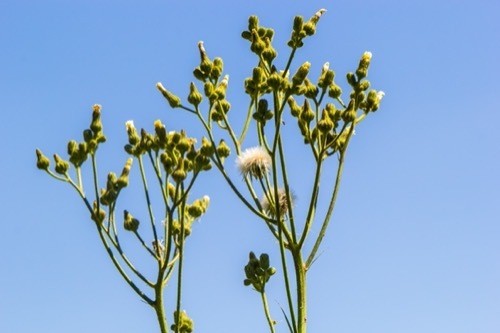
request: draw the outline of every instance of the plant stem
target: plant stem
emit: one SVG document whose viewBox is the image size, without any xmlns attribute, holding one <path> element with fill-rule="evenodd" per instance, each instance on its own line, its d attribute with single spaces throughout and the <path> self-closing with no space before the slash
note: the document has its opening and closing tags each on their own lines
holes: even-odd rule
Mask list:
<svg viewBox="0 0 500 333">
<path fill-rule="evenodd" d="M 292 253 L 294 264 L 296 276 L 297 300 L 297 333 L 306 333 L 306 275 L 306 269 L 303 262 L 302 255 L 300 248 L 296 248 Z"/>
<path fill-rule="evenodd" d="M 262 291 L 261 294 L 261 296 L 265 313 L 270 329 L 271 333 L 273 333 L 275 332 L 274 327 L 274 323 L 270 315 L 267 299 L 267 298 L 264 291 Z"/>
<path fill-rule="evenodd" d="M 159 273 L 157 282 L 155 288 L 155 292 L 156 298 L 153 306 L 155 310 L 160 328 L 160 333 L 168 333 L 168 329 L 163 302 L 163 269 Z"/>
</svg>

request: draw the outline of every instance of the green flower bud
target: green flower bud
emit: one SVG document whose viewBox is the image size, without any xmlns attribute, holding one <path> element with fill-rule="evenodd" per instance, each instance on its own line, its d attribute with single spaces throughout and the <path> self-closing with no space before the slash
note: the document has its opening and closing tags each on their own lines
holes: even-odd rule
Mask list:
<svg viewBox="0 0 500 333">
<path fill-rule="evenodd" d="M 292 78 L 292 80 L 293 86 L 297 86 L 301 85 L 304 81 L 309 72 L 310 67 L 310 63 L 309 62 L 305 62 L 304 64 L 299 67 L 297 71 Z"/>
<path fill-rule="evenodd" d="M 250 48 L 252 52 L 257 53 L 255 54 L 260 55 L 266 47 L 266 43 L 261 39 L 257 31 L 258 30 L 253 29 L 255 30 L 251 30 L 252 37 L 252 41 L 251 46 Z"/>
<path fill-rule="evenodd" d="M 308 98 L 314 99 L 318 94 L 319 91 L 317 87 L 311 83 L 309 79 L 307 78 L 305 78 L 304 83 L 305 88 L 304 95 Z"/>
<path fill-rule="evenodd" d="M 102 224 L 106 217 L 106 214 L 104 210 L 100 208 L 98 212 L 98 205 L 97 201 L 94 201 L 93 206 L 93 212 L 91 215 L 91 219 L 95 222 L 99 224 Z"/>
<path fill-rule="evenodd" d="M 161 120 L 157 119 L 154 123 L 155 132 L 156 136 L 155 135 L 154 141 L 157 146 L 162 149 L 166 148 L 167 144 L 167 134 L 166 129 L 164 124 L 162 124 Z"/>
<path fill-rule="evenodd" d="M 68 143 L 67 148 L 68 155 L 74 155 L 78 150 L 78 145 L 76 141 L 72 140 L 71 139 Z"/>
<path fill-rule="evenodd" d="M 62 159 L 56 154 L 54 154 L 55 166 L 55 170 L 58 174 L 65 175 L 69 169 L 70 166 L 68 162 Z"/>
<path fill-rule="evenodd" d="M 260 256 L 260 267 L 265 270 L 269 268 L 270 266 L 269 254 L 263 253 Z"/>
<path fill-rule="evenodd" d="M 365 80 L 361 82 L 357 85 L 356 90 L 359 91 L 366 91 L 370 86 L 370 82 L 367 80 Z"/>
<path fill-rule="evenodd" d="M 189 206 L 187 210 L 188 210 L 189 215 L 195 219 L 199 218 L 201 215 L 205 213 L 208 206 L 210 200 L 208 196 L 204 196 L 203 198 L 198 200 L 194 201 L 192 205 Z"/>
<path fill-rule="evenodd" d="M 315 117 L 315 113 L 312 109 L 310 105 L 308 100 L 306 99 L 303 106 L 302 111 L 300 115 L 300 119 L 306 122 L 306 123 L 310 123 Z"/>
<path fill-rule="evenodd" d="M 221 58 L 217 57 L 213 59 L 213 66 L 210 73 L 210 78 L 217 81 L 222 74 L 223 70 L 223 61 Z"/>
<path fill-rule="evenodd" d="M 356 71 L 356 74 L 358 78 L 358 80 L 360 80 L 366 77 L 368 73 L 368 68 L 370 64 L 372 56 L 372 53 L 367 51 L 362 56 L 359 63 L 358 68 Z"/>
<path fill-rule="evenodd" d="M 262 56 L 264 60 L 270 64 L 277 56 L 277 52 L 273 47 L 269 46 L 262 51 Z"/>
<path fill-rule="evenodd" d="M 217 95 L 215 92 L 215 86 L 210 82 L 208 81 L 204 83 L 204 93 L 207 98 L 209 98 L 210 102 L 212 103 L 217 99 Z"/>
<path fill-rule="evenodd" d="M 322 113 L 322 117 L 320 121 L 318 122 L 317 126 L 318 130 L 322 132 L 324 134 L 329 132 L 333 129 L 334 125 L 333 121 L 330 118 L 328 113 L 326 109 L 324 109 Z"/>
<path fill-rule="evenodd" d="M 258 29 L 259 25 L 259 21 L 257 16 L 255 16 L 253 15 L 249 17 L 248 24 L 248 31 L 251 31 L 255 29 Z"/>
<path fill-rule="evenodd" d="M 356 118 L 357 114 L 355 108 L 355 100 L 353 99 L 352 98 L 347 108 L 342 114 L 342 118 L 345 123 L 349 123 L 354 121 Z"/>
<path fill-rule="evenodd" d="M 175 200 L 176 191 L 176 187 L 171 183 L 169 181 L 167 184 L 167 192 L 169 196 L 172 200 Z"/>
<path fill-rule="evenodd" d="M 100 117 L 101 106 L 98 104 L 94 104 L 93 108 L 92 121 L 90 127 L 94 134 L 96 134 L 96 135 L 102 131 L 102 125 Z"/>
<path fill-rule="evenodd" d="M 302 30 L 303 24 L 303 17 L 301 16 L 295 16 L 294 18 L 293 27 L 293 31 L 297 33 L 298 33 Z"/>
<path fill-rule="evenodd" d="M 227 100 L 220 100 L 215 104 L 215 108 L 218 112 L 226 114 L 230 109 L 231 105 L 230 104 Z"/>
<path fill-rule="evenodd" d="M 210 141 L 207 138 L 203 137 L 202 140 L 202 144 L 200 149 L 200 153 L 204 156 L 208 157 L 212 156 L 214 152 L 214 148 Z"/>
<path fill-rule="evenodd" d="M 159 81 L 156 85 L 157 88 L 162 94 L 168 102 L 170 106 L 170 107 L 175 108 L 180 106 L 181 105 L 181 101 L 179 97 L 176 96 L 164 88 L 162 84 Z"/>
<path fill-rule="evenodd" d="M 316 28 L 315 24 L 311 22 L 306 22 L 303 26 L 303 30 L 307 36 L 311 36 L 315 34 Z"/>
<path fill-rule="evenodd" d="M 333 83 L 335 72 L 329 69 L 329 64 L 327 61 L 323 66 L 321 75 L 320 76 L 318 80 L 318 86 L 323 89 L 325 89 L 330 85 Z"/>
<path fill-rule="evenodd" d="M 93 139 L 93 134 L 91 130 L 89 129 L 85 129 L 83 132 L 83 137 L 85 142 L 88 143 Z"/>
<path fill-rule="evenodd" d="M 184 155 L 191 147 L 195 142 L 195 140 L 190 138 L 188 138 L 184 135 L 183 135 L 176 147 L 179 151 L 181 155 Z"/>
<path fill-rule="evenodd" d="M 116 186 L 120 189 L 124 187 L 128 186 L 129 179 L 129 175 L 133 160 L 134 159 L 130 158 L 126 161 L 126 163 L 119 178 L 118 178 L 116 182 Z"/>
<path fill-rule="evenodd" d="M 47 171 L 50 165 L 50 160 L 38 149 L 36 149 L 37 161 L 37 163 L 36 164 L 38 169 Z"/>
<path fill-rule="evenodd" d="M 195 167 L 197 171 L 207 171 L 211 169 L 212 167 L 210 158 L 206 156 L 199 154 L 198 156 L 197 154 L 194 163 L 195 161 Z M 194 166 L 190 166 L 188 169 L 188 170 L 192 170 Z"/>
<path fill-rule="evenodd" d="M 355 76 L 354 73 L 350 72 L 346 74 L 346 77 L 349 84 L 353 87 L 355 87 L 357 85 L 357 81 Z"/>
<path fill-rule="evenodd" d="M 216 150 L 219 157 L 223 158 L 227 158 L 230 154 L 230 149 L 227 145 L 223 139 L 222 138 Z"/>
<path fill-rule="evenodd" d="M 174 170 L 172 174 L 172 177 L 176 183 L 180 183 L 186 179 L 187 175 L 186 171 L 182 168 L 177 168 L 179 169 Z"/>
<path fill-rule="evenodd" d="M 134 145 L 136 145 L 140 140 L 140 138 L 135 127 L 134 126 L 134 122 L 131 120 L 130 120 L 125 123 L 128 139 L 129 144 Z"/>
<path fill-rule="evenodd" d="M 197 67 L 193 70 L 193 74 L 195 78 L 203 82 L 207 79 L 207 75 L 198 67 Z"/>
<path fill-rule="evenodd" d="M 342 89 L 339 86 L 334 83 L 333 83 L 329 85 L 329 87 L 328 96 L 334 99 L 336 99 L 340 97 L 342 93 Z"/>
<path fill-rule="evenodd" d="M 163 167 L 165 170 L 165 172 L 170 173 L 175 164 L 173 159 L 167 153 L 163 152 L 160 156 L 160 161 L 163 166 Z"/>
<path fill-rule="evenodd" d="M 280 75 L 276 72 L 275 72 L 271 74 L 267 80 L 267 85 L 273 89 L 275 91 L 281 90 L 280 89 L 284 80 L 283 79 L 281 75 Z"/>
<path fill-rule="evenodd" d="M 194 329 L 194 324 L 192 320 L 188 317 L 186 312 L 182 311 L 179 315 L 177 311 L 174 311 L 174 324 L 171 325 L 171 330 L 175 332 L 182 333 L 192 333 Z"/>
<path fill-rule="evenodd" d="M 225 75 L 225 76 L 215 90 L 217 97 L 220 100 L 224 99 L 226 96 L 226 92 L 228 84 L 229 79 L 229 75 Z"/>
<path fill-rule="evenodd" d="M 294 117 L 298 117 L 300 114 L 302 110 L 295 100 L 291 95 L 289 98 L 288 96 L 287 102 L 291 111 L 292 116 Z"/>
<path fill-rule="evenodd" d="M 203 98 L 203 97 L 199 91 L 197 90 L 196 85 L 192 82 L 191 81 L 190 88 L 190 92 L 187 99 L 189 103 L 195 106 L 198 106 L 201 102 Z"/>
<path fill-rule="evenodd" d="M 124 229 L 128 231 L 131 231 L 136 232 L 138 229 L 140 222 L 135 218 L 126 210 L 124 210 Z"/>
</svg>

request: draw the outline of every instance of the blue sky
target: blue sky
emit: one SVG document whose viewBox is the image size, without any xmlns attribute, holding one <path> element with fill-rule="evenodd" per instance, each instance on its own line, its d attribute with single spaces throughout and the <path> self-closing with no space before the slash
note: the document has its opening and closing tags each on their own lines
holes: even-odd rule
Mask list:
<svg viewBox="0 0 500 333">
<path fill-rule="evenodd" d="M 185 128 L 193 137 L 202 132 L 192 117 L 170 109 L 154 86 L 159 81 L 183 98 L 187 93 L 192 70 L 198 63 L 197 41 L 203 40 L 210 56 L 222 56 L 230 81 L 228 94 L 235 123 L 243 115 L 247 102 L 241 86 L 255 62 L 239 32 L 246 28 L 248 15 L 258 14 L 262 25 L 276 29 L 275 47 L 283 57 L 288 51 L 285 45 L 295 14 L 308 18 L 321 8 L 328 9 L 318 25 L 317 33 L 297 55 L 293 68 L 309 59 L 316 74 L 326 60 L 337 73 L 337 82 L 343 84 L 344 73 L 354 70 L 363 51 L 374 53 L 369 74 L 372 87 L 387 92 L 380 110 L 360 125 L 350 147 L 338 205 L 319 259 L 309 273 L 309 332 L 430 333 L 495 333 L 500 331 L 500 213 L 500 171 L 498 85 L 499 66 L 500 4 L 494 0 L 456 1 L 227 1 L 126 1 L 23 1 L 5 0 L 0 3 L 0 93 L 2 120 L 0 191 L 2 217 L 0 239 L 0 332 L 156 332 L 155 314 L 123 282 L 105 254 L 87 214 L 75 192 L 36 170 L 34 148 L 40 148 L 47 154 L 64 153 L 67 140 L 80 138 L 82 128 L 88 126 L 92 104 L 102 104 L 104 128 L 109 140 L 100 152 L 101 171 L 120 170 L 127 156 L 121 149 L 126 139 L 123 123 L 132 118 L 138 127 L 152 128 L 153 121 L 161 118 L 169 130 Z M 242 285 L 248 251 L 269 252 L 276 267 L 278 262 L 273 239 L 231 194 L 217 174 L 204 175 L 197 185 L 196 194 L 210 194 L 212 201 L 208 213 L 195 227 L 187 248 L 184 308 L 195 321 L 195 332 L 261 332 L 267 330 L 258 295 Z M 300 148 L 288 147 L 299 203 L 305 182 Z M 269 286 L 271 310 L 281 333 L 286 329 L 278 308 L 284 301 L 278 276 Z M 124 197 L 126 204 L 143 198 L 133 192 Z M 286 129 L 293 133 L 292 121 Z"/>
</svg>

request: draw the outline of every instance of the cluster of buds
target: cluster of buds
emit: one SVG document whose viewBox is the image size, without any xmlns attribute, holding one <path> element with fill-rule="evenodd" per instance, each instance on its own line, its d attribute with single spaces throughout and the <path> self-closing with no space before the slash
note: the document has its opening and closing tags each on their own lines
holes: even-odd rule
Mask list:
<svg viewBox="0 0 500 333">
<path fill-rule="evenodd" d="M 254 289 L 261 293 L 265 292 L 265 284 L 269 281 L 270 277 L 276 273 L 276 269 L 270 266 L 270 262 L 269 257 L 266 253 L 261 254 L 258 259 L 253 252 L 249 252 L 249 260 L 247 264 L 244 269 L 246 278 L 244 280 L 244 285 L 247 286 L 253 285 Z"/>
<path fill-rule="evenodd" d="M 360 109 L 367 113 L 378 110 L 380 102 L 384 95 L 383 91 L 370 90 L 367 97 L 366 91 L 370 88 L 370 82 L 364 78 L 368 75 L 368 71 L 372 56 L 372 53 L 367 51 L 363 53 L 355 73 L 351 72 L 347 73 L 346 77 L 349 84 L 353 89 L 350 95 L 350 103 L 354 104 L 356 109 Z"/>
<path fill-rule="evenodd" d="M 194 324 L 192 319 L 188 317 L 186 311 L 182 311 L 179 313 L 176 311 L 174 311 L 174 322 L 171 326 L 171 330 L 174 332 L 183 333 L 189 333 L 193 332 L 194 328 Z"/>
<path fill-rule="evenodd" d="M 154 124 L 155 129 L 154 134 L 149 133 L 142 129 L 140 137 L 132 121 L 126 121 L 126 127 L 129 143 L 124 147 L 126 152 L 134 156 L 139 156 L 143 154 L 153 152 L 160 156 L 160 160 L 166 172 L 177 182 L 182 182 L 187 176 L 189 172 L 197 172 L 210 170 L 212 166 L 210 159 L 214 153 L 214 150 L 204 148 L 199 150 L 195 148 L 196 139 L 187 137 L 184 131 L 177 132 L 175 131 L 167 132 L 160 120 L 156 120 Z M 229 148 L 222 140 L 216 150 L 221 156 L 226 157 L 229 155 Z"/>
<path fill-rule="evenodd" d="M 241 34 L 242 38 L 250 41 L 251 43 L 250 48 L 252 52 L 256 54 L 260 57 L 270 65 L 277 55 L 277 51 L 272 47 L 272 39 L 274 35 L 273 29 L 262 27 L 259 26 L 258 16 L 250 16 L 248 23 L 248 30 L 243 31 Z"/>
<path fill-rule="evenodd" d="M 95 154 L 99 144 L 105 142 L 106 138 L 103 133 L 101 118 L 101 106 L 96 103 L 93 107 L 92 119 L 91 121 L 90 128 L 83 130 L 83 141 L 78 143 L 74 140 L 70 140 L 67 145 L 67 152 L 69 156 L 69 161 L 64 160 L 58 155 L 54 153 L 55 172 L 61 175 L 66 175 L 69 169 L 71 163 L 75 168 L 79 168 L 87 159 L 89 154 Z M 37 167 L 42 170 L 48 171 L 50 164 L 50 160 L 38 149 L 36 150 L 37 160 Z"/>
<path fill-rule="evenodd" d="M 311 36 L 315 34 L 316 30 L 316 26 L 320 18 L 326 11 L 325 9 L 320 9 L 317 13 L 306 22 L 304 22 L 303 16 L 296 16 L 294 19 L 292 34 L 290 39 L 287 44 L 290 48 L 299 48 L 303 46 L 303 39 L 307 36 Z"/>
<path fill-rule="evenodd" d="M 203 40 L 198 42 L 198 47 L 200 55 L 200 65 L 194 69 L 193 74 L 197 79 L 203 82 L 209 81 L 213 82 L 217 82 L 221 76 L 223 72 L 223 62 L 221 58 L 217 57 L 210 61 L 203 44 Z"/>
<path fill-rule="evenodd" d="M 109 206 L 115 202 L 121 189 L 128 186 L 129 178 L 130 171 L 133 159 L 129 158 L 126 163 L 119 178 L 115 173 L 111 172 L 108 174 L 107 181 L 105 189 L 101 189 L 101 193 L 100 202 L 102 205 Z"/>
</svg>

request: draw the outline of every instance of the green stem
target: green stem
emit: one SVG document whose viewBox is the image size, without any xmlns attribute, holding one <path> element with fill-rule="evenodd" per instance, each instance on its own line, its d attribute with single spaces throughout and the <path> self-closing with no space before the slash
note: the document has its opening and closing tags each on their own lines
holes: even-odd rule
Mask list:
<svg viewBox="0 0 500 333">
<path fill-rule="evenodd" d="M 268 305 L 267 298 L 264 291 L 262 291 L 261 294 L 261 296 L 265 313 L 267 321 L 268 322 L 271 333 L 273 333 L 275 332 L 274 327 L 274 322 L 271 317 L 270 314 Z"/>
<path fill-rule="evenodd" d="M 160 328 L 160 333 L 168 333 L 168 328 L 163 301 L 163 271 L 160 271 L 159 273 L 157 282 L 155 288 L 155 294 L 156 298 L 153 306 L 155 310 Z"/>
<path fill-rule="evenodd" d="M 142 156 L 138 156 L 137 158 L 139 163 L 140 171 L 143 184 L 144 191 L 145 193 L 146 201 L 148 208 L 148 212 L 150 217 L 151 227 L 153 232 L 155 244 L 159 243 L 158 242 L 158 237 L 156 229 L 154 222 L 154 216 L 152 210 L 151 202 L 150 200 L 148 187 L 144 169 L 143 161 L 142 160 Z"/>
<path fill-rule="evenodd" d="M 300 249 L 296 249 L 292 251 L 294 263 L 296 276 L 297 300 L 297 312 L 298 317 L 297 324 L 297 333 L 306 333 L 306 309 L 307 311 L 306 302 L 306 269 L 303 263 L 302 255 Z"/>
<path fill-rule="evenodd" d="M 182 288 L 182 279 L 183 261 L 183 257 L 184 251 L 183 253 L 185 230 L 185 213 L 184 215 L 186 199 L 183 199 L 182 203 L 180 207 L 180 217 L 179 215 L 180 224 L 179 247 L 178 245 L 179 253 L 177 287 L 176 318 L 176 333 L 179 333 L 180 325 L 181 304 Z"/>
<path fill-rule="evenodd" d="M 344 151 L 340 152 L 339 162 L 333 193 L 330 202 L 327 213 L 323 222 L 320 232 L 312 249 L 306 261 L 305 266 L 307 270 L 312 263 L 315 258 L 317 252 L 322 241 L 324 237 L 330 221 L 333 212 L 337 197 L 340 185 L 341 178 L 343 170 L 344 160 Z"/>
<path fill-rule="evenodd" d="M 314 182 L 313 181 L 314 186 L 311 197 L 306 222 L 304 226 L 304 230 L 302 232 L 301 238 L 299 242 L 299 248 L 302 248 L 309 231 L 311 229 L 312 223 L 314 219 L 318 196 L 320 186 L 320 182 L 322 162 L 321 157 L 317 162 L 317 164 Z"/>
</svg>

